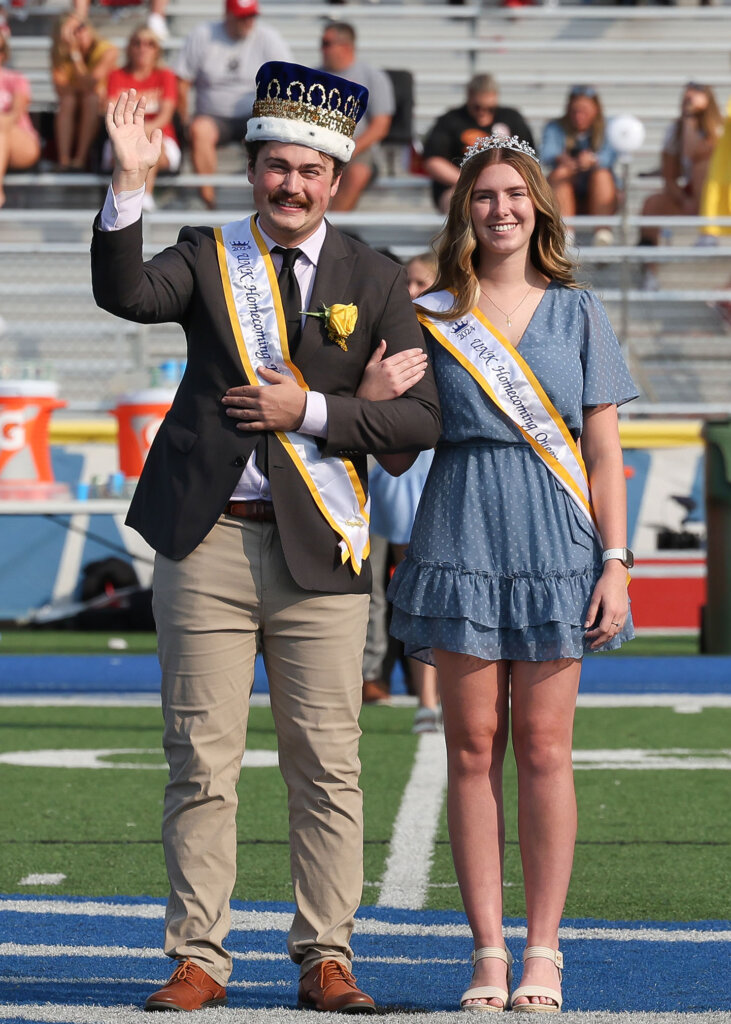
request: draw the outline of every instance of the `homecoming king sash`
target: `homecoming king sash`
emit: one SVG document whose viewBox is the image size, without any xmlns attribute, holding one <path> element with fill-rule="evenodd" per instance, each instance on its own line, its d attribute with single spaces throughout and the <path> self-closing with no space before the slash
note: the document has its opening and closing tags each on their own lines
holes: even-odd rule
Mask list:
<svg viewBox="0 0 731 1024">
<path fill-rule="evenodd" d="M 601 542 L 591 503 L 587 474 L 582 457 L 562 418 L 528 365 L 515 348 L 477 308 L 456 321 L 436 321 L 421 313 L 419 318 L 440 345 L 448 351 L 476 381 L 486 394 L 519 430 L 548 469 L 563 487 L 585 517 L 597 538 Z M 441 291 L 418 298 L 419 306 L 441 313 L 451 308 L 454 298 L 451 292 Z"/>
<path fill-rule="evenodd" d="M 257 376 L 255 368 L 262 365 L 294 379 L 305 390 L 309 390 L 299 370 L 290 359 L 284 314 L 277 279 L 269 252 L 252 215 L 251 220 L 234 222 L 215 229 L 219 267 L 228 310 L 240 358 L 249 384 L 263 386 L 269 384 Z M 343 565 L 349 558 L 356 574 L 360 573 L 363 561 L 369 554 L 369 503 L 351 461 L 336 457 L 322 457 L 314 438 L 297 432 L 274 431 L 304 481 L 317 507 L 340 539 L 339 544 Z"/>
</svg>

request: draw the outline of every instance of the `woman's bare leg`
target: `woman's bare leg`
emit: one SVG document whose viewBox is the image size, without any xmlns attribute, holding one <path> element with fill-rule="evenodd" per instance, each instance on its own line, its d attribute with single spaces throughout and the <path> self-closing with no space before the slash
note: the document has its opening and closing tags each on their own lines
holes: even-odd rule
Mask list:
<svg viewBox="0 0 731 1024">
<path fill-rule="evenodd" d="M 614 214 L 617 207 L 617 193 L 615 181 L 611 171 L 606 168 L 598 167 L 589 174 L 586 201 L 586 214 L 597 216 Z"/>
<path fill-rule="evenodd" d="M 475 948 L 504 945 L 502 929 L 504 826 L 502 786 L 503 765 L 508 735 L 508 663 L 489 662 L 467 655 L 435 650 L 434 655 L 439 679 L 448 761 L 448 788 L 447 805 L 449 832 L 455 868 L 468 921 L 473 934 Z M 474 984 L 506 987 L 506 964 L 491 958 L 479 961 L 474 971 Z M 501 1000 L 489 1000 L 499 1006 Z"/>
<path fill-rule="evenodd" d="M 4 129 L 0 126 L 0 208 L 4 205 L 6 196 L 3 185 L 6 172 L 9 168 L 21 170 L 31 167 L 38 159 L 40 155 L 40 144 L 38 138 L 35 134 L 21 128 L 16 124 Z"/>
<path fill-rule="evenodd" d="M 577 816 L 571 753 L 574 715 L 581 667 L 579 660 L 566 659 L 552 662 L 513 662 L 511 676 L 511 702 L 512 736 L 518 774 L 518 825 L 528 924 L 527 944 L 558 948 L 558 930 L 570 881 L 577 824 Z M 547 959 L 537 958 L 526 961 L 521 984 L 534 984 L 556 989 L 560 988 L 556 967 Z M 547 1002 L 545 998 L 531 997 L 530 1002 Z"/>
<path fill-rule="evenodd" d="M 71 165 L 72 150 L 75 133 L 78 96 L 75 92 L 70 91 L 59 94 L 58 103 L 54 124 L 57 155 L 58 162 L 61 167 L 67 167 Z"/>
<path fill-rule="evenodd" d="M 99 130 L 100 101 L 96 92 L 84 93 L 81 99 L 77 142 L 72 165 L 81 170 L 85 168 L 91 146 Z"/>
</svg>

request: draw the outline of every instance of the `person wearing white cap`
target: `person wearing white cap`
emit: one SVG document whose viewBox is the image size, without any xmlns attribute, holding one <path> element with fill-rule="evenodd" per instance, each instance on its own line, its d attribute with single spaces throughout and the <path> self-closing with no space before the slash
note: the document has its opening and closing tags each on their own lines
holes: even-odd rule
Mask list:
<svg viewBox="0 0 731 1024">
<path fill-rule="evenodd" d="M 160 133 L 144 134 L 144 101 L 130 91 L 107 110 L 107 128 L 116 158 L 112 184 L 94 230 L 91 277 L 97 303 L 112 313 L 137 322 L 179 322 L 187 335 L 187 366 L 172 405 L 150 449 L 127 519 L 156 551 L 153 597 L 162 675 L 164 746 L 170 769 L 163 816 L 163 843 L 170 884 L 164 949 L 179 964 L 168 983 L 147 999 L 146 1010 L 191 1010 L 223 1004 L 233 961 L 225 948 L 236 869 L 236 788 L 244 749 L 257 639 L 264 654 L 281 769 L 288 791 L 292 883 L 296 910 L 288 938 L 288 952 L 299 968 L 298 1006 L 322 1011 L 374 1012 L 374 999 L 355 985 L 350 938 L 362 888 L 362 796 L 358 782 L 362 660 L 370 587 L 366 454 L 432 448 L 440 434 L 440 407 L 402 267 L 330 226 L 323 217 L 354 147 L 354 129 L 365 108 L 368 91 L 342 78 L 293 64 L 269 61 L 257 75 L 257 98 L 245 134 L 256 214 L 216 229 L 184 227 L 176 244 L 143 263 L 141 209 L 145 177 L 160 155 Z M 387 366 L 400 382 L 393 400 L 369 401 L 361 389 Z"/>
<path fill-rule="evenodd" d="M 214 174 L 218 166 L 217 149 L 232 142 L 242 142 L 254 100 L 256 71 L 262 63 L 272 60 L 291 60 L 290 48 L 278 31 L 260 19 L 257 0 L 225 0 L 224 20 L 198 24 L 185 39 L 174 68 L 179 80 L 179 111 L 187 130 L 193 167 L 198 174 Z M 204 185 L 198 191 L 208 209 L 215 209 L 216 197 L 214 186 Z M 195 92 L 195 107 L 191 117 L 189 97 L 191 86 Z"/>
</svg>

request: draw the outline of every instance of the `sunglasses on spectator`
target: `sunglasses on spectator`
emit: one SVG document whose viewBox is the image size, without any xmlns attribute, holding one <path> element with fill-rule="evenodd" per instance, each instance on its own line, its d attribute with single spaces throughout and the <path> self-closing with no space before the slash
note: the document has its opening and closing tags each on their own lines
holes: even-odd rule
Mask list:
<svg viewBox="0 0 731 1024">
<path fill-rule="evenodd" d="M 572 87 L 569 93 L 570 98 L 580 97 L 595 98 L 597 97 L 597 92 L 595 88 L 591 86 L 577 85 Z"/>
<path fill-rule="evenodd" d="M 484 105 L 476 103 L 472 103 L 471 106 L 473 110 L 483 113 L 488 114 L 494 114 L 498 108 L 494 105 Z"/>
<path fill-rule="evenodd" d="M 685 90 L 704 91 L 708 88 L 706 85 L 693 81 L 688 81 L 684 87 Z"/>
</svg>

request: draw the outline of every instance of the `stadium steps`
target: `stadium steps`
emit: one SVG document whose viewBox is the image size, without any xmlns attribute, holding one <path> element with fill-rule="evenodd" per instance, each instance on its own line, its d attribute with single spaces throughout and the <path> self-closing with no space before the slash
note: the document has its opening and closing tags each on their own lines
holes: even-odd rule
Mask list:
<svg viewBox="0 0 731 1024">
<path fill-rule="evenodd" d="M 424 6 L 287 4 L 269 0 L 263 16 L 291 42 L 296 59 L 308 64 L 319 61 L 318 41 L 325 19 L 342 17 L 357 24 L 361 54 L 382 66 L 409 67 L 415 75 L 417 132 L 421 135 L 445 108 L 462 103 L 465 81 L 474 70 L 496 72 L 504 103 L 520 107 L 539 136 L 544 122 L 562 111 L 568 84 L 581 79 L 597 82 L 608 114 L 631 111 L 644 119 L 648 139 L 634 164 L 636 171 L 655 170 L 666 124 L 676 114 L 680 89 L 687 78 L 701 79 L 716 86 L 721 103 L 731 83 L 728 59 L 720 44 L 728 35 L 729 8 L 599 8 L 568 5 L 557 8 L 525 8 L 517 11 L 485 6 L 477 23 L 471 15 L 476 8 L 448 8 L 440 2 Z M 183 336 L 175 324 L 146 329 L 119 321 L 96 309 L 89 294 L 88 247 L 92 209 L 101 199 L 102 187 L 86 192 L 53 185 L 25 190 L 20 200 L 30 212 L 44 206 L 52 212 L 82 204 L 81 215 L 47 222 L 0 214 L 0 271 L 7 286 L 0 296 L 5 325 L 0 334 L 0 363 L 26 358 L 54 362 L 65 398 L 76 402 L 113 401 L 114 395 L 149 379 L 149 371 L 167 358 L 183 358 Z M 635 296 L 628 309 L 628 343 L 648 397 L 664 401 L 729 401 L 728 327 L 717 307 L 702 301 L 675 303 Z M 427 185 L 414 182 L 410 189 L 373 188 L 363 198 L 360 210 L 372 216 L 372 225 L 357 232 L 366 239 L 404 254 L 424 245 L 435 228 Z M 32 75 L 36 106 L 54 103 L 48 70 L 48 18 L 33 12 L 25 23 L 14 21 L 15 65 Z M 179 224 L 207 221 L 189 190 L 159 179 L 156 197 L 167 206 L 167 216 L 146 218 L 145 240 L 154 250 L 175 239 Z M 661 289 L 724 289 L 731 274 L 725 251 L 716 258 L 658 266 Z M 220 16 L 220 2 L 170 2 L 168 19 L 174 38 L 171 53 L 196 22 Z M 93 18 L 104 34 L 122 43 L 143 14 L 139 7 L 115 12 L 94 7 Z M 581 254 L 593 285 L 613 297 L 622 277 L 617 263 L 600 266 L 603 254 L 584 248 Z M 233 188 L 219 192 L 223 209 L 242 213 L 247 191 Z M 46 255 L 2 254 L 4 244 L 23 241 L 44 247 Z M 629 208 L 636 213 L 650 181 L 633 183 Z M 412 211 L 415 221 L 407 228 L 389 222 L 389 214 Z M 693 246 L 694 232 L 673 232 L 674 245 Z M 241 153 L 231 150 L 232 163 L 222 165 L 236 174 L 242 167 Z M 616 325 L 621 311 L 615 297 L 606 302 Z M 631 267 L 631 287 L 639 289 L 639 267 Z M 46 294 L 34 294 L 33 286 L 47 281 Z M 472 57 L 468 52 L 472 38 L 482 47 Z M 56 244 L 76 251 L 53 251 Z"/>
</svg>

